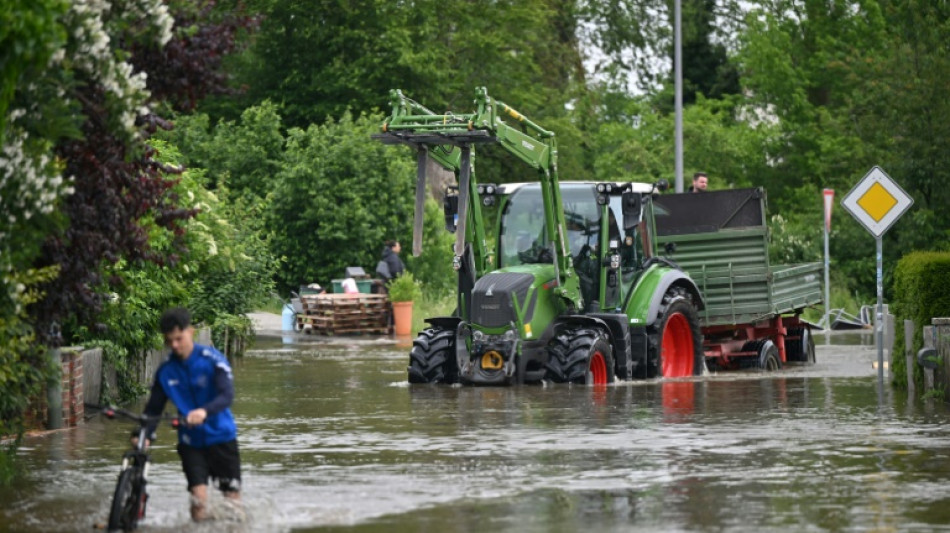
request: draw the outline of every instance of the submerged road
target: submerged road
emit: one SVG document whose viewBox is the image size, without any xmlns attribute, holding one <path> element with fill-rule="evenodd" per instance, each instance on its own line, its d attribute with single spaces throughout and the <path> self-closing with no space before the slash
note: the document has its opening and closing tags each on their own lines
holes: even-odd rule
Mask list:
<svg viewBox="0 0 950 533">
<path fill-rule="evenodd" d="M 149 509 L 141 531 L 237 531 L 464 532 L 487 531 L 885 531 L 950 529 L 950 498 L 945 491 L 950 464 L 949 412 L 943 404 L 911 401 L 888 388 L 880 398 L 876 390 L 875 353 L 869 335 L 834 335 L 829 344 L 818 334 L 817 365 L 789 367 L 775 374 L 743 373 L 711 375 L 693 381 L 624 383 L 599 390 L 574 386 L 471 388 L 406 385 L 407 348 L 383 339 L 282 345 L 280 339 L 264 340 L 234 366 L 237 394 L 234 409 L 239 425 L 248 521 L 190 524 L 187 514 L 188 500 L 170 428 L 163 429 L 153 454 Z M 16 486 L 0 489 L 0 531 L 86 531 L 104 521 L 129 426 L 95 417 L 80 428 L 25 440 L 19 454 L 27 475 Z"/>
</svg>

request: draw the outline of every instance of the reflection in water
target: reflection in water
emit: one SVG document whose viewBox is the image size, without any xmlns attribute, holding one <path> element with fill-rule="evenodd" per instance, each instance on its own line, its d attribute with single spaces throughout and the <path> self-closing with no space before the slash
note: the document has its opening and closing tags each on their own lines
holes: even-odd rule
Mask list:
<svg viewBox="0 0 950 533">
<path fill-rule="evenodd" d="M 950 462 L 950 439 L 946 437 L 947 411 L 942 405 L 908 404 L 898 395 L 888 395 L 880 408 L 864 347 L 819 347 L 819 364 L 814 367 L 791 367 L 779 374 L 725 374 L 694 380 L 625 383 L 607 387 L 549 386 L 486 388 L 405 385 L 405 351 L 366 342 L 347 346 L 316 345 L 262 346 L 235 365 L 237 397 L 235 411 L 240 428 L 250 531 L 310 530 L 317 531 L 504 531 L 861 530 L 931 529 L 946 524 L 950 506 L 942 491 Z M 21 455 L 29 474 L 18 486 L 0 490 L 0 527 L 21 531 L 79 531 L 103 521 L 128 427 L 94 418 L 82 429 L 27 440 Z M 234 531 L 235 524 L 190 525 L 186 514 L 187 498 L 170 430 L 164 430 L 155 448 L 149 513 L 143 531 Z"/>
<path fill-rule="evenodd" d="M 672 381 L 661 384 L 662 402 L 664 413 L 664 420 L 668 422 L 674 422 L 678 420 L 687 420 L 689 416 L 694 413 L 694 400 L 696 383 L 691 381 Z"/>
</svg>

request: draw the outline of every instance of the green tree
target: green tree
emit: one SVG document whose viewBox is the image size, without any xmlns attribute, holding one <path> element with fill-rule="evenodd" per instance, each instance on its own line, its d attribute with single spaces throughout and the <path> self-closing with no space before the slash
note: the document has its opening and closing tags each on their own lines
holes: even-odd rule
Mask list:
<svg viewBox="0 0 950 533">
<path fill-rule="evenodd" d="M 580 13 L 574 0 L 481 0 L 469 2 L 362 0 L 354 3 L 337 0 L 307 0 L 300 2 L 258 0 L 249 4 L 263 19 L 248 50 L 234 61 L 235 84 L 245 89 L 242 97 L 212 100 L 203 108 L 213 117 L 236 119 L 243 109 L 267 100 L 276 103 L 287 126 L 303 128 L 341 117 L 344 112 L 389 112 L 389 90 L 397 88 L 436 111 L 471 112 L 475 87 L 486 86 L 491 94 L 556 132 L 565 141 L 560 156 L 561 171 L 564 176 L 586 176 L 590 167 L 584 151 L 583 115 L 571 110 L 586 90 L 585 75 L 577 35 Z M 524 167 L 501 152 L 489 150 L 480 155 L 479 168 L 482 175 L 495 182 L 522 179 Z"/>
<path fill-rule="evenodd" d="M 386 240 L 395 239 L 407 243 L 412 219 L 413 185 L 415 176 L 414 159 L 406 152 L 371 141 L 368 136 L 377 130 L 382 117 L 362 115 L 356 118 L 347 113 L 338 121 L 329 121 L 323 125 L 312 125 L 306 129 L 293 128 L 288 133 L 283 165 L 268 201 L 266 224 L 274 253 L 285 262 L 277 280 L 286 288 L 316 281 L 325 285 L 332 279 L 341 277 L 346 266 L 363 266 L 372 270 L 378 260 L 381 248 Z"/>
<path fill-rule="evenodd" d="M 948 61 L 944 45 L 949 28 L 947 7 L 938 3 L 781 1 L 761 1 L 748 17 L 739 57 L 750 106 L 762 115 L 773 117 L 780 134 L 774 137 L 767 148 L 772 165 L 762 176 L 773 200 L 773 211 L 787 213 L 792 220 L 809 209 L 819 209 L 819 192 L 822 187 L 836 188 L 843 196 L 872 165 L 881 165 L 916 199 L 916 206 L 885 236 L 885 259 L 888 273 L 898 257 L 914 248 L 938 249 L 950 247 L 946 229 L 950 224 L 950 213 L 936 207 L 950 201 L 943 183 L 948 178 L 947 155 L 939 148 L 950 140 L 950 108 L 945 97 Z M 832 254 L 848 280 L 868 298 L 874 293 L 873 240 L 849 216 L 840 216 L 831 242 Z M 798 190 L 812 195 L 807 202 Z"/>
<path fill-rule="evenodd" d="M 221 120 L 212 128 L 207 114 L 182 115 L 176 118 L 174 130 L 159 133 L 159 137 L 182 149 L 182 162 L 188 167 L 204 169 L 211 188 L 226 185 L 237 196 L 247 196 L 248 201 L 263 199 L 274 183 L 275 176 L 280 169 L 284 146 L 282 120 L 275 105 L 267 100 L 259 105 L 246 108 L 238 121 Z"/>
<path fill-rule="evenodd" d="M 740 100 L 736 97 L 714 100 L 702 98 L 684 110 L 684 168 L 687 175 L 699 170 L 710 174 L 712 188 L 741 187 L 759 185 L 761 175 L 768 167 L 769 163 L 765 150 L 768 142 L 775 133 L 771 125 L 765 122 L 757 122 L 747 116 L 737 120 L 735 110 Z M 629 179 L 652 182 L 662 178 L 673 182 L 673 117 L 657 108 L 652 97 L 623 98 L 613 95 L 611 109 L 596 133 L 594 176 L 599 180 Z"/>
</svg>

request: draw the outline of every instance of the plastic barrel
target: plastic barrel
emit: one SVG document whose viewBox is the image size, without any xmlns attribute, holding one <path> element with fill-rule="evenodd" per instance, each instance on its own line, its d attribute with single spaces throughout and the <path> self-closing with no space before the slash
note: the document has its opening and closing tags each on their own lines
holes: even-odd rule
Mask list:
<svg viewBox="0 0 950 533">
<path fill-rule="evenodd" d="M 296 318 L 296 314 L 290 304 L 284 304 L 282 312 L 282 331 L 294 331 Z"/>
</svg>

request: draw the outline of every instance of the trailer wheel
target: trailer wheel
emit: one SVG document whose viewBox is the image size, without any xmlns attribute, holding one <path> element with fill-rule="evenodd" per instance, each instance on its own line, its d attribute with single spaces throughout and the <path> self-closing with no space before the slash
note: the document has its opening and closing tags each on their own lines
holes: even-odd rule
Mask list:
<svg viewBox="0 0 950 533">
<path fill-rule="evenodd" d="M 452 384 L 458 382 L 458 372 L 455 349 L 455 340 L 456 334 L 454 330 L 439 328 L 427 328 L 420 333 L 413 343 L 413 347 L 410 353 L 410 363 L 408 367 L 408 382 L 413 383 L 439 383 Z"/>
<path fill-rule="evenodd" d="M 816 352 L 814 339 L 809 328 L 805 327 L 795 328 L 789 330 L 789 336 L 800 337 L 800 339 L 791 341 L 786 341 L 786 352 L 787 360 L 792 361 L 801 362 L 807 365 L 813 365 L 816 361 Z"/>
<path fill-rule="evenodd" d="M 763 342 L 759 352 L 758 364 L 758 368 L 763 371 L 768 372 L 778 371 L 782 368 L 782 364 L 778 348 L 771 340 Z"/>
<path fill-rule="evenodd" d="M 664 296 L 664 305 L 655 329 L 657 344 L 654 348 L 656 355 L 655 364 L 648 367 L 648 377 L 656 377 L 658 371 L 662 377 L 684 377 L 702 375 L 705 362 L 705 358 L 702 346 L 702 336 L 697 312 L 686 292 L 678 288 L 674 288 Z"/>
<path fill-rule="evenodd" d="M 611 347 L 602 331 L 587 329 L 581 330 L 568 330 L 556 336 L 552 341 L 548 349 L 549 355 L 546 365 L 546 379 L 554 382 L 593 385 L 606 385 L 614 380 L 614 364 Z"/>
</svg>

